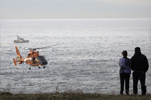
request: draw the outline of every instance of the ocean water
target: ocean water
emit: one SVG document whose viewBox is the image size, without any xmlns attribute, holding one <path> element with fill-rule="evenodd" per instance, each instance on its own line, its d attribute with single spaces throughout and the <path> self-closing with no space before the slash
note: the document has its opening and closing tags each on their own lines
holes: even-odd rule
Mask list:
<svg viewBox="0 0 151 100">
<path fill-rule="evenodd" d="M 123 18 L 119 19 L 113 18 L 115 19 L 28 19 L 0 20 L 0 91 L 8 91 L 12 93 L 39 93 L 62 92 L 71 92 L 98 93 L 113 93 L 118 94 L 120 89 L 119 70 L 118 60 L 122 57 L 121 53 L 124 49 L 128 51 L 128 57 L 131 58 L 134 53 L 134 48 L 138 46 L 141 47 L 142 53 L 146 55 L 148 59 L 150 66 L 151 64 L 151 18 L 138 18 L 140 19 L 134 18 Z M 18 46 L 22 57 L 26 57 L 29 50 L 25 50 L 24 47 L 40 47 L 51 46 L 50 48 L 44 49 L 39 50 L 40 54 L 45 56 L 48 62 L 48 64 L 45 69 L 36 67 L 32 67 L 31 70 L 28 69 L 30 66 L 26 64 L 15 66 L 12 59 L 16 57 L 15 46 Z M 151 93 L 151 65 L 146 75 L 146 84 L 148 93 Z M 12 42 L 17 39 L 16 35 L 18 35 L 29 41 L 29 43 L 24 43 L 16 44 Z M 132 89 L 133 83 L 131 74 L 130 83 L 130 93 L 132 93 Z M 139 93 L 141 93 L 140 86 L 139 82 Z"/>
</svg>

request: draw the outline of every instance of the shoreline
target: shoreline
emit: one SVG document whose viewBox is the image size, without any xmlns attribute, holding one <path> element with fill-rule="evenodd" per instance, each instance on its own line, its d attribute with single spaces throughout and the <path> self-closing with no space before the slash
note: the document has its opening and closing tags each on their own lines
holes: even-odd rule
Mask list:
<svg viewBox="0 0 151 100">
<path fill-rule="evenodd" d="M 8 92 L 0 92 L 0 100 L 11 100 L 9 99 L 14 100 L 151 100 L 151 94 L 143 95 L 120 95 L 108 94 L 104 94 L 88 93 L 71 93 L 73 92 L 69 93 L 48 93 L 32 94 L 12 94 Z"/>
</svg>

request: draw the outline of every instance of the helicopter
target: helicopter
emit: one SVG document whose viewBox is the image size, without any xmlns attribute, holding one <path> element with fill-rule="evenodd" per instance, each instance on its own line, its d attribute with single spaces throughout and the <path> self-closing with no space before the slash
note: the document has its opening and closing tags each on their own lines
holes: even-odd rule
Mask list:
<svg viewBox="0 0 151 100">
<path fill-rule="evenodd" d="M 25 48 L 31 51 L 28 53 L 26 58 L 22 58 L 22 57 L 19 51 L 17 46 L 15 46 L 17 56 L 15 60 L 15 58 L 13 58 L 14 65 L 17 66 L 17 64 L 20 64 L 25 63 L 30 65 L 29 70 L 31 69 L 31 66 L 38 66 L 40 70 L 41 66 L 43 66 L 44 69 L 46 67 L 44 66 L 48 64 L 48 63 L 45 57 L 39 54 L 39 51 L 35 51 L 38 49 L 42 49 L 47 48 L 50 46 L 38 48 Z"/>
</svg>

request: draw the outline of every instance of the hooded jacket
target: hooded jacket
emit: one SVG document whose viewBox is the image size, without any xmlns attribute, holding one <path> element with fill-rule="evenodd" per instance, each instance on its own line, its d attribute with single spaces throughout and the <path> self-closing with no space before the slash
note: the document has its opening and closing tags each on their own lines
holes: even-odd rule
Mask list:
<svg viewBox="0 0 151 100">
<path fill-rule="evenodd" d="M 148 61 L 145 55 L 144 55 L 139 51 L 135 51 L 135 53 L 133 57 L 131 59 L 131 69 L 134 71 L 146 72 L 147 71 L 149 66 Z"/>
</svg>

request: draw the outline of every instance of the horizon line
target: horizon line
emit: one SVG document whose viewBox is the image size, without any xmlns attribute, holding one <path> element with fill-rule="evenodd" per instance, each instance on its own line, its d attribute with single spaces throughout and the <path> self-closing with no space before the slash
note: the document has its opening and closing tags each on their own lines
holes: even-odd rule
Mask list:
<svg viewBox="0 0 151 100">
<path fill-rule="evenodd" d="M 17 19 L 16 20 L 23 19 L 27 20 L 25 19 L 30 19 L 34 20 L 35 19 L 35 20 L 39 19 L 43 20 L 47 19 L 45 20 L 50 19 L 55 19 L 53 20 L 58 19 L 151 19 L 151 17 L 105 17 L 103 18 L 104 17 L 100 18 L 0 18 L 0 20 L 13 20 Z"/>
</svg>

